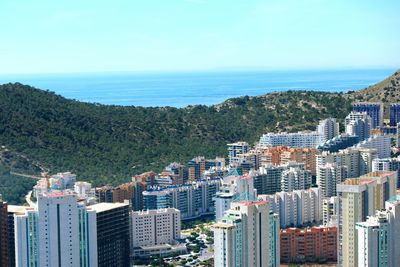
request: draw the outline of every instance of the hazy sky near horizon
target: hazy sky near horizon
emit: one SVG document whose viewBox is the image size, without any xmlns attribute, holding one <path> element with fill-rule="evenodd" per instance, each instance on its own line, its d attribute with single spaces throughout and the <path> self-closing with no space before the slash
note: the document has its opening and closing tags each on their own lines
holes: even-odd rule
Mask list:
<svg viewBox="0 0 400 267">
<path fill-rule="evenodd" d="M 160 71 L 264 68 L 269 69 L 362 68 L 399 68 L 400 64 L 400 0 L 394 0 L 194 0 L 116 0 L 112 1 L 76 0 L 0 0 L 0 73 L 94 72 L 99 71 Z"/>
</svg>

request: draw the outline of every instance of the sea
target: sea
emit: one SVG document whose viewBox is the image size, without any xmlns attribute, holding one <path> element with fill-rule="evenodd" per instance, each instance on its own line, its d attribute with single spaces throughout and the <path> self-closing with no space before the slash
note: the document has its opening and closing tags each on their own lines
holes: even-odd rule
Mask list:
<svg viewBox="0 0 400 267">
<path fill-rule="evenodd" d="M 153 107 L 160 107 L 164 106 L 181 107 L 198 104 L 209 105 L 221 103 L 230 98 L 242 96 L 257 96 L 273 92 L 293 90 L 314 90 L 332 92 L 343 92 L 365 88 L 378 82 L 393 74 L 397 70 L 393 69 L 352 69 L 350 70 L 271 71 L 270 70 L 244 71 L 173 72 L 125 72 L 49 74 L 0 75 L 0 84 L 12 82 L 18 82 L 54 92 L 67 98 L 86 102 L 113 105 Z"/>
</svg>

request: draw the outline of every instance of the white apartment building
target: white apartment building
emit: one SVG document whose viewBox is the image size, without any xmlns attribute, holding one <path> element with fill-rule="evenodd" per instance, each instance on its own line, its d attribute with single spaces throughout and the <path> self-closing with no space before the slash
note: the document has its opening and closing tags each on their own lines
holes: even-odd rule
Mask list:
<svg viewBox="0 0 400 267">
<path fill-rule="evenodd" d="M 290 133 L 282 132 L 280 133 L 271 133 L 263 134 L 260 139 L 259 144 L 260 147 L 263 148 L 279 146 L 285 146 L 295 148 L 315 148 L 324 142 L 324 135 L 320 133 L 316 132 L 304 132 Z"/>
<path fill-rule="evenodd" d="M 73 188 L 76 181 L 76 175 L 71 173 L 72 172 L 66 172 L 62 173 L 58 173 L 54 175 L 51 176 L 49 180 L 51 189 L 56 189 L 60 190 L 62 189 Z"/>
<path fill-rule="evenodd" d="M 239 141 L 241 142 L 238 142 L 227 144 L 228 148 L 229 162 L 230 165 L 237 161 L 240 157 L 239 156 L 248 152 L 249 148 L 249 146 L 247 142 Z"/>
<path fill-rule="evenodd" d="M 78 181 L 74 185 L 74 192 L 78 195 L 76 196 L 80 199 L 92 198 L 95 197 L 95 192 L 94 187 L 92 190 L 92 186 L 91 183 Z"/>
<path fill-rule="evenodd" d="M 358 267 L 358 249 L 356 223 L 367 220 L 367 216 L 375 214 L 375 210 L 383 209 L 385 205 L 385 201 L 394 196 L 396 191 L 397 173 L 393 172 L 373 172 L 359 178 L 347 179 L 342 183 L 337 185 L 337 190 L 339 201 L 339 211 L 338 215 L 339 233 L 338 264 L 344 267 Z"/>
<path fill-rule="evenodd" d="M 356 227 L 358 235 L 358 250 L 359 248 L 358 258 L 359 266 L 377 267 L 382 266 L 393 267 L 398 266 L 400 259 L 400 250 L 398 249 L 400 240 L 400 200 L 399 196 L 396 196 L 385 203 L 386 210 L 378 210 L 374 216 L 370 216 L 365 222 L 360 222 L 356 224 Z"/>
<path fill-rule="evenodd" d="M 323 166 L 329 163 L 334 164 L 340 168 L 344 167 L 347 168 L 347 177 L 351 177 L 354 178 L 363 175 L 372 171 L 372 160 L 377 158 L 377 150 L 373 149 L 356 148 L 352 147 L 352 148 L 345 149 L 335 153 L 332 153 L 325 151 L 320 154 L 318 154 L 316 160 L 317 180 L 322 180 L 322 176 L 318 178 L 319 169 Z"/>
<path fill-rule="evenodd" d="M 271 212 L 279 214 L 280 224 L 280 228 L 297 227 L 305 226 L 305 225 L 322 221 L 322 193 L 320 188 L 311 188 L 306 190 L 296 190 L 292 192 L 281 192 L 271 195 L 259 195 L 258 198 L 270 202 Z"/>
<path fill-rule="evenodd" d="M 281 190 L 285 192 L 291 192 L 295 190 L 307 189 L 311 187 L 312 182 L 312 178 L 311 171 L 300 168 L 291 167 L 288 169 L 283 171 L 281 177 Z"/>
<path fill-rule="evenodd" d="M 391 140 L 390 136 L 384 135 L 375 135 L 361 142 L 355 146 L 353 147 L 357 148 L 376 149 L 378 158 L 390 158 L 391 156 Z"/>
<path fill-rule="evenodd" d="M 344 181 L 348 176 L 348 170 L 347 166 L 341 166 L 336 163 L 328 163 L 318 167 L 317 174 L 317 185 L 321 188 L 323 197 L 327 197 L 336 196 L 336 185 Z"/>
<path fill-rule="evenodd" d="M 214 260 L 215 266 L 234 267 L 245 267 L 249 266 L 264 267 L 277 266 L 276 263 L 279 262 L 279 250 L 271 252 L 271 247 L 278 247 L 279 242 L 277 232 L 279 226 L 275 223 L 269 222 L 273 218 L 276 223 L 276 217 L 272 217 L 269 211 L 269 206 L 267 201 L 240 201 L 231 203 L 231 208 L 226 213 L 224 217 L 213 226 L 214 236 Z M 272 237 L 277 239 L 273 241 L 269 239 Z"/>
<path fill-rule="evenodd" d="M 337 219 L 338 209 L 338 198 L 337 196 L 333 196 L 328 198 L 323 198 L 322 207 L 322 211 L 323 225 L 327 227 L 337 227 L 338 225 Z"/>
<path fill-rule="evenodd" d="M 351 112 L 345 119 L 345 130 L 346 134 L 358 136 L 360 142 L 370 137 L 370 133 L 372 129 L 372 121 L 371 117 L 366 114 L 368 113 L 362 112 Z"/>
<path fill-rule="evenodd" d="M 140 211 L 132 213 L 132 243 L 133 247 L 151 246 L 176 243 L 176 240 L 180 238 L 181 228 L 180 211 L 174 208 L 167 208 L 165 209 Z"/>
<path fill-rule="evenodd" d="M 53 192 L 49 193 L 40 194 L 38 200 L 37 207 L 28 209 L 24 212 L 15 214 L 15 238 L 16 266 L 21 267 L 62 266 L 68 266 L 72 267 L 81 266 L 97 266 L 97 234 L 96 213 L 77 203 L 77 198 L 73 193 L 65 192 Z"/>
<path fill-rule="evenodd" d="M 333 138 L 339 135 L 339 124 L 336 120 L 335 118 L 328 118 L 320 121 L 316 131 L 320 134 L 323 135 L 324 142 Z"/>
<path fill-rule="evenodd" d="M 257 197 L 257 192 L 254 187 L 254 181 L 251 175 L 245 176 L 230 176 L 224 177 L 222 184 L 219 190 L 214 198 L 215 204 L 216 222 L 224 216 L 226 210 L 230 209 L 231 204 L 233 201 L 246 200 L 255 200 Z"/>
</svg>

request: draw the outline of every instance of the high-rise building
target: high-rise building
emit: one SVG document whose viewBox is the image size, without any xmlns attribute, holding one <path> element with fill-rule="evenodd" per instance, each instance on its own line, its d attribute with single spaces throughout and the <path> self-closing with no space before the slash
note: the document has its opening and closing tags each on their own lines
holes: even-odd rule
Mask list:
<svg viewBox="0 0 400 267">
<path fill-rule="evenodd" d="M 184 166 L 182 164 L 175 162 L 171 163 L 165 168 L 166 171 L 171 172 L 171 174 L 177 177 L 177 180 L 183 180 L 184 178 Z"/>
<path fill-rule="evenodd" d="M 84 200 L 87 204 L 88 205 L 97 203 L 96 194 L 94 187 L 93 189 L 91 183 L 78 181 L 79 182 L 75 182 L 74 187 L 74 191 L 76 194 L 79 200 Z"/>
<path fill-rule="evenodd" d="M 362 141 L 368 138 L 369 138 L 371 130 L 372 130 L 372 120 L 370 116 L 365 112 L 351 112 L 345 119 L 345 130 L 346 134 L 352 136 L 356 136 L 358 137 L 358 141 Z"/>
<path fill-rule="evenodd" d="M 396 142 L 396 146 L 399 150 L 400 146 L 400 123 L 398 123 L 396 127 L 396 136 L 395 134 Z"/>
<path fill-rule="evenodd" d="M 320 133 L 314 132 L 304 132 L 290 133 L 283 132 L 279 133 L 271 133 L 263 134 L 260 139 L 259 144 L 261 148 L 264 148 L 280 146 L 285 146 L 293 148 L 315 148 L 319 145 L 324 142 L 324 135 Z"/>
<path fill-rule="evenodd" d="M 204 157 L 199 157 L 201 156 L 194 158 L 188 162 L 188 177 L 190 181 L 194 181 L 199 180 L 201 179 L 202 175 L 206 169 L 206 161 Z"/>
<path fill-rule="evenodd" d="M 246 142 L 241 141 L 239 142 L 227 144 L 228 148 L 229 164 L 230 165 L 234 163 L 234 162 L 238 160 L 240 155 L 248 153 L 249 147 L 248 143 Z"/>
<path fill-rule="evenodd" d="M 305 190 L 296 190 L 292 192 L 281 192 L 270 195 L 259 195 L 258 198 L 269 202 L 271 211 L 279 215 L 280 225 L 281 228 L 294 227 L 301 227 L 310 224 L 318 223 L 322 221 L 322 197 L 320 188 L 312 188 Z"/>
<path fill-rule="evenodd" d="M 8 245 L 9 254 L 8 252 L 9 261 L 9 265 L 7 266 L 16 266 L 15 251 L 15 225 L 14 214 L 24 214 L 29 207 L 25 206 L 22 206 L 8 205 L 8 232 L 9 230 L 8 237 L 9 240 Z"/>
<path fill-rule="evenodd" d="M 257 194 L 254 188 L 253 176 L 249 175 L 247 176 L 228 176 L 223 178 L 222 184 L 214 199 L 215 201 L 215 207 L 216 221 L 220 220 L 224 215 L 225 211 L 229 209 L 233 201 L 246 200 L 257 200 Z"/>
<path fill-rule="evenodd" d="M 337 196 L 333 196 L 328 198 L 323 198 L 322 209 L 323 225 L 325 226 L 332 227 L 336 227 L 338 226 L 337 222 L 338 206 L 338 198 Z"/>
<path fill-rule="evenodd" d="M 321 188 L 323 197 L 327 197 L 336 196 L 336 185 L 348 178 L 348 170 L 347 166 L 341 166 L 336 163 L 328 163 L 324 165 L 319 166 L 317 174 L 317 185 Z"/>
<path fill-rule="evenodd" d="M 76 175 L 71 173 L 72 172 L 66 172 L 62 173 L 58 173 L 54 175 L 52 175 L 49 179 L 49 184 L 51 189 L 56 190 L 71 189 L 73 188 L 76 181 Z"/>
<path fill-rule="evenodd" d="M 400 257 L 399 245 L 400 231 L 400 221 L 399 217 L 400 213 L 400 200 L 399 196 L 396 196 L 385 203 L 385 210 L 377 210 L 375 215 L 370 217 L 364 222 L 360 222 L 356 224 L 356 227 L 358 235 L 358 247 L 359 251 L 358 256 L 358 260 L 359 266 L 369 266 L 373 267 L 378 266 L 382 266 L 393 267 L 398 266 Z"/>
<path fill-rule="evenodd" d="M 5 266 L 5 267 L 9 266 L 9 232 L 8 213 L 8 207 L 6 202 L 3 202 L 0 194 L 0 266 Z"/>
<path fill-rule="evenodd" d="M 96 223 L 96 214 L 77 202 L 77 198 L 74 194 L 66 192 L 53 192 L 45 194 L 39 195 L 36 207 L 27 209 L 22 213 L 15 213 L 15 238 L 16 266 L 20 267 L 41 266 L 97 266 L 97 246 Z"/>
<path fill-rule="evenodd" d="M 134 179 L 134 181 L 127 183 L 122 184 L 118 186 L 105 186 L 96 188 L 95 192 L 98 203 L 123 203 L 128 200 L 131 205 L 132 210 L 143 210 L 143 197 L 142 192 L 146 190 L 147 184 L 146 182 L 138 181 Z"/>
<path fill-rule="evenodd" d="M 390 126 L 394 127 L 397 126 L 398 123 L 400 123 L 400 103 L 392 103 L 390 106 Z"/>
<path fill-rule="evenodd" d="M 319 226 L 321 227 L 301 228 L 294 228 L 282 229 L 280 233 L 281 257 L 281 262 L 288 263 L 297 263 L 302 261 L 305 259 L 322 259 L 330 261 L 336 261 L 337 257 L 337 227 L 331 227 Z"/>
<path fill-rule="evenodd" d="M 340 150 L 346 149 L 357 144 L 359 141 L 359 137 L 354 135 L 342 134 L 341 134 L 325 142 L 319 146 L 318 145 L 318 150 L 322 151 L 333 152 L 337 152 Z"/>
<path fill-rule="evenodd" d="M 259 165 L 264 167 L 270 165 L 284 165 L 290 162 L 305 163 L 305 169 L 311 171 L 312 175 L 316 175 L 316 160 L 315 156 L 319 153 L 318 149 L 312 148 L 291 148 L 283 146 L 279 146 L 277 147 L 271 147 L 264 149 L 260 156 L 260 161 Z"/>
<path fill-rule="evenodd" d="M 273 194 L 282 191 L 282 185 L 285 181 L 282 184 L 282 174 L 285 170 L 289 170 L 291 168 L 299 168 L 304 170 L 305 166 L 304 163 L 288 162 L 287 164 L 278 166 L 271 165 L 267 165 L 263 167 L 261 167 L 256 171 L 250 172 L 254 180 L 254 186 L 256 189 L 258 194 Z"/>
<path fill-rule="evenodd" d="M 206 215 L 212 215 L 215 211 L 214 198 L 221 185 L 221 178 L 214 178 L 212 179 L 203 180 L 179 186 L 172 186 L 161 188 L 155 187 L 149 188 L 143 192 L 144 210 L 150 209 L 175 208 L 180 210 L 182 220 L 197 218 Z"/>
<path fill-rule="evenodd" d="M 295 167 L 291 167 L 287 170 L 283 170 L 281 177 L 281 191 L 287 192 L 291 192 L 295 190 L 307 189 L 311 187 L 312 182 L 312 178 L 311 171 L 306 170 L 303 168 Z"/>
<path fill-rule="evenodd" d="M 100 203 L 113 203 L 113 197 L 114 187 L 110 186 L 106 185 L 108 186 L 103 186 L 98 188 L 97 187 L 95 191 L 97 200 Z"/>
<path fill-rule="evenodd" d="M 372 120 L 372 128 L 382 128 L 383 124 L 383 116 L 384 108 L 382 103 L 364 102 L 361 102 L 353 104 L 353 111 L 356 112 L 366 112 L 368 116 L 370 116 Z"/>
<path fill-rule="evenodd" d="M 356 148 L 352 147 L 335 153 L 323 152 L 316 156 L 316 161 L 317 177 L 320 168 L 328 163 L 333 164 L 340 168 L 347 168 L 347 177 L 358 177 L 372 171 L 372 160 L 377 158 L 377 150 L 373 149 Z"/>
<path fill-rule="evenodd" d="M 96 254 L 91 254 L 91 259 L 97 254 L 98 265 L 96 266 L 103 267 L 113 266 L 118 267 L 130 267 L 131 254 L 130 229 L 129 204 L 125 203 L 101 203 L 90 206 L 90 210 L 95 211 L 95 218 L 97 226 L 96 232 L 97 236 L 97 250 Z"/>
<path fill-rule="evenodd" d="M 280 156 L 280 163 L 277 165 L 283 165 L 288 164 L 291 162 L 304 163 L 304 169 L 310 171 L 312 175 L 316 175 L 316 156 L 319 152 L 318 149 L 312 148 L 289 148 L 285 151 L 282 151 L 281 155 Z"/>
<path fill-rule="evenodd" d="M 391 157 L 391 139 L 389 136 L 385 135 L 374 135 L 369 138 L 361 142 L 354 146 L 356 148 L 360 148 L 375 149 L 377 152 L 377 157 L 380 158 L 387 158 Z"/>
<path fill-rule="evenodd" d="M 276 233 L 278 225 L 275 223 L 270 223 L 270 215 L 268 202 L 264 201 L 241 201 L 231 203 L 231 209 L 227 211 L 225 216 L 213 226 L 214 232 L 214 258 L 215 266 L 224 266 L 228 267 L 239 266 L 246 266 L 269 267 L 271 263 L 277 262 L 278 255 L 277 251 L 272 252 L 271 247 L 279 243 L 278 240 L 271 242 L 270 237 L 279 238 L 276 234 L 271 234 L 272 231 Z"/>
<path fill-rule="evenodd" d="M 395 171 L 398 173 L 398 177 L 400 177 L 400 157 L 396 157 L 398 158 L 390 158 L 374 159 L 372 162 L 372 170 L 373 172 L 378 171 Z M 397 188 L 400 188 L 400 179 L 398 178 Z"/>
<path fill-rule="evenodd" d="M 133 212 L 132 215 L 132 242 L 133 256 L 134 258 L 141 257 L 148 257 L 152 255 L 164 255 L 173 253 L 176 244 L 177 246 L 181 233 L 181 228 L 180 211 L 173 208 L 167 208 L 169 209 L 152 210 Z"/>
<path fill-rule="evenodd" d="M 320 121 L 318 126 L 317 127 L 317 133 L 322 134 L 324 137 L 324 141 L 330 140 L 331 139 L 339 135 L 339 124 L 336 120 L 335 118 L 329 118 Z"/>
<path fill-rule="evenodd" d="M 377 209 L 383 209 L 385 205 L 385 201 L 394 196 L 396 191 L 397 176 L 397 172 L 373 172 L 359 178 L 347 179 L 342 183 L 337 185 L 337 190 L 339 201 L 339 212 L 338 216 L 339 234 L 338 265 L 345 267 L 354 267 L 358 266 L 358 250 L 356 223 L 365 221 L 369 215 L 373 215 Z"/>
<path fill-rule="evenodd" d="M 269 245 L 270 257 L 270 261 L 269 266 L 271 267 L 280 266 L 280 228 L 279 215 L 270 211 L 269 224 L 269 239 L 270 247 Z"/>
</svg>

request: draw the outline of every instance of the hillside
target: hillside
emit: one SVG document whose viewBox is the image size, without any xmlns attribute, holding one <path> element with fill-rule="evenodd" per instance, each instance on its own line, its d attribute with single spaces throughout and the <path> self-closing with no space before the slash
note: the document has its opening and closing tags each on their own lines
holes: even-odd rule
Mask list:
<svg viewBox="0 0 400 267">
<path fill-rule="evenodd" d="M 386 104 L 391 103 L 398 102 L 400 98 L 400 69 L 393 74 L 393 75 L 378 83 L 365 89 L 353 92 L 348 94 L 349 98 L 354 100 L 373 101 L 380 101 L 386 103 Z"/>
<path fill-rule="evenodd" d="M 202 155 L 209 157 L 226 156 L 226 143 L 243 140 L 253 143 L 266 131 L 282 131 L 313 130 L 318 120 L 331 116 L 343 119 L 350 110 L 352 101 L 377 100 L 389 100 L 385 93 L 379 94 L 382 90 L 394 92 L 389 101 L 400 101 L 398 91 L 392 89 L 398 87 L 398 73 L 387 82 L 373 86 L 361 92 L 335 93 L 296 91 L 273 93 L 257 97 L 243 97 L 230 99 L 218 105 L 212 106 L 189 106 L 181 109 L 169 107 L 155 108 L 111 106 L 84 103 L 67 99 L 48 91 L 43 91 L 20 83 L 0 85 L 0 144 L 27 157 L 32 162 L 40 162 L 41 166 L 53 172 L 62 171 L 71 171 L 77 173 L 79 179 L 91 181 L 96 185 L 121 183 L 129 180 L 132 175 L 150 170 L 158 171 L 169 162 L 176 161 L 185 162 L 195 156 Z M 392 79 L 397 79 L 397 83 L 392 83 Z"/>
</svg>

